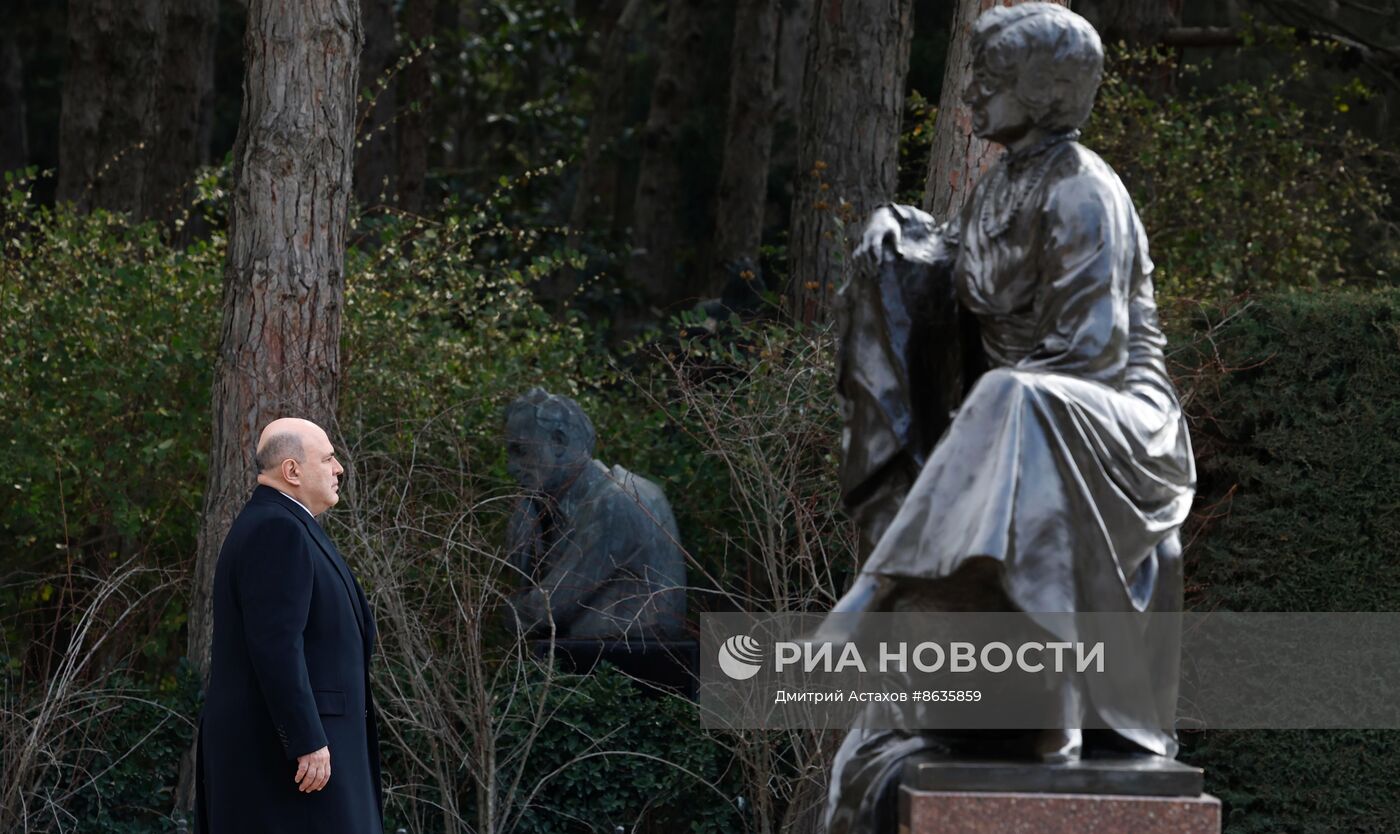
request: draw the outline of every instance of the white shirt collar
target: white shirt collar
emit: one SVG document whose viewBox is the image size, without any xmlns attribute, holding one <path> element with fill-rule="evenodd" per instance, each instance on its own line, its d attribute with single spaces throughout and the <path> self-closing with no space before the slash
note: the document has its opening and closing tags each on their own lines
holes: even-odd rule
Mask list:
<svg viewBox="0 0 1400 834">
<path fill-rule="evenodd" d="M 280 490 L 277 491 L 295 503 L 305 511 L 314 519 L 315 517 L 308 508 L 292 496 Z"/>
</svg>

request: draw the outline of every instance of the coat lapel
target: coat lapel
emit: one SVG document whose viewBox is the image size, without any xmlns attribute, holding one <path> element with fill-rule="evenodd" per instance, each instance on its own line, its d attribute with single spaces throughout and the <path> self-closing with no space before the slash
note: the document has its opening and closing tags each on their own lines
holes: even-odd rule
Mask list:
<svg viewBox="0 0 1400 834">
<path fill-rule="evenodd" d="M 314 519 L 307 517 L 304 521 L 312 535 L 326 556 L 333 564 L 344 586 L 363 638 L 367 638 L 368 633 L 356 585 L 348 567 L 325 532 Z"/>
<path fill-rule="evenodd" d="M 368 644 L 369 638 L 362 599 L 348 567 L 329 538 L 316 520 L 304 509 L 275 489 L 259 485 L 256 491 L 263 492 L 269 498 L 292 513 L 303 525 L 326 557 L 334 567 L 345 589 L 363 639 Z"/>
</svg>

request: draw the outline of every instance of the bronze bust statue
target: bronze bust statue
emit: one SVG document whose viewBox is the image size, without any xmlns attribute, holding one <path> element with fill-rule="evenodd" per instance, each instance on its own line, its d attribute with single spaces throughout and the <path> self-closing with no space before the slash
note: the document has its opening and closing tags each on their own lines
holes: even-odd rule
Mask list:
<svg viewBox="0 0 1400 834">
<path fill-rule="evenodd" d="M 608 467 L 593 458 L 596 435 L 592 423 L 576 401 L 535 388 L 513 401 L 506 414 L 507 467 L 525 491 L 508 523 L 507 546 L 510 562 L 521 582 L 509 598 L 508 625 L 526 636 L 581 640 L 645 642 L 684 635 L 685 605 L 685 565 L 677 528 L 669 503 L 657 485 L 618 466 Z"/>
<path fill-rule="evenodd" d="M 843 325 L 838 378 L 845 418 L 842 495 L 861 529 L 864 561 L 859 577 L 834 611 L 984 610 L 1028 613 L 1180 611 L 1182 578 L 1178 532 L 1194 497 L 1195 471 L 1186 421 L 1166 370 L 1145 232 L 1123 183 L 1102 159 L 1077 142 L 1102 76 L 1103 52 L 1099 36 L 1083 18 L 1058 5 L 1028 3 L 984 12 L 973 29 L 974 75 L 965 93 L 976 135 L 1006 146 L 1006 155 L 981 178 L 960 214 L 941 223 L 915 208 L 890 205 L 874 212 L 856 255 L 876 261 L 876 275 L 858 275 L 842 291 Z M 877 830 L 906 757 L 948 746 L 935 734 L 858 728 L 847 736 L 834 765 L 827 824 L 832 833 Z M 1168 679 L 1140 681 L 1150 722 L 1097 714 L 1094 684 L 1070 683 L 1051 695 L 1067 729 L 1043 730 L 1025 739 L 1024 755 L 1048 763 L 1074 761 L 1083 754 L 1086 717 L 1109 729 L 1107 742 L 1148 755 L 1174 757 L 1175 674 Z M 1153 668 L 1175 668 L 1179 635 L 1153 635 L 1152 651 L 1173 653 Z"/>
</svg>

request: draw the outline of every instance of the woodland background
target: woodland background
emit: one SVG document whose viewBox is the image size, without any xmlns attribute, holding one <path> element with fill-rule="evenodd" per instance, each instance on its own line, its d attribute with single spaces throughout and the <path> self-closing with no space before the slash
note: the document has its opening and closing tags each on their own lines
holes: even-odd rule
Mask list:
<svg viewBox="0 0 1400 834">
<path fill-rule="evenodd" d="M 499 439 L 503 404 L 535 383 L 580 399 L 599 427 L 599 457 L 654 478 L 673 500 L 690 560 L 691 610 L 817 610 L 831 604 L 855 568 L 850 531 L 834 492 L 839 419 L 833 395 L 830 295 L 849 276 L 849 236 L 872 206 L 891 197 L 947 214 L 994 150 L 970 141 L 950 97 L 965 69 L 965 21 L 985 4 L 972 0 L 323 0 L 298 4 L 227 0 L 5 0 L 0 14 L 0 706 L 0 830 L 174 832 L 188 807 L 188 755 L 207 650 L 207 586 L 222 527 L 248 490 L 249 431 L 281 409 L 316 416 L 348 454 L 344 499 L 327 523 L 369 593 L 382 633 L 375 684 L 383 728 L 388 824 L 415 832 L 813 831 L 835 738 L 821 733 L 704 733 L 687 701 L 642 697 L 615 672 L 580 680 L 534 660 L 499 629 L 502 526 L 513 495 Z M 1174 372 L 1192 422 L 1201 486 L 1188 531 L 1188 603 L 1197 610 L 1400 611 L 1400 421 L 1397 160 L 1400 12 L 1393 0 L 1075 0 L 1111 45 L 1110 71 L 1084 139 L 1122 175 L 1149 229 Z M 1357 732 L 1184 732 L 1184 759 L 1203 766 L 1232 832 L 1392 831 L 1400 827 L 1400 735 Z M 320 76 L 267 73 L 307 30 L 324 57 Z"/>
</svg>

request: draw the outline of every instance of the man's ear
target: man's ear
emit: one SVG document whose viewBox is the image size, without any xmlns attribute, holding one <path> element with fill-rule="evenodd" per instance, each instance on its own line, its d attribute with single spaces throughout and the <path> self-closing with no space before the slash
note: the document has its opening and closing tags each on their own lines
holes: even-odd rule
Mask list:
<svg viewBox="0 0 1400 834">
<path fill-rule="evenodd" d="M 288 458 L 281 463 L 280 470 L 281 475 L 284 481 L 293 485 L 299 485 L 300 473 L 300 469 L 298 464 L 294 459 Z"/>
</svg>

